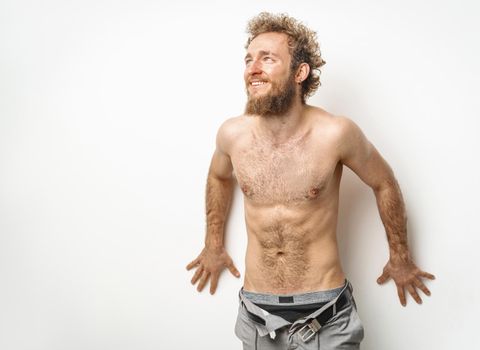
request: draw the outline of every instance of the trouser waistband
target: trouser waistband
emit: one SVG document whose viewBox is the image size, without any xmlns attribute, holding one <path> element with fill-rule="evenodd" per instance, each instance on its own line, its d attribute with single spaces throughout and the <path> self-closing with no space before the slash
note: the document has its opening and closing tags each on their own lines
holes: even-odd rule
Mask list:
<svg viewBox="0 0 480 350">
<path fill-rule="evenodd" d="M 338 298 L 343 295 L 346 295 L 349 301 L 352 301 L 352 292 L 353 288 L 348 280 L 345 280 L 345 284 L 337 295 L 323 306 L 311 314 L 292 323 L 280 317 L 265 313 L 265 311 L 256 305 L 244 295 L 247 293 L 242 288 L 239 293 L 239 297 L 240 301 L 244 306 L 255 323 L 260 336 L 264 336 L 284 326 L 291 325 L 290 330 L 293 331 L 313 318 L 315 318 L 328 308 L 337 302 Z M 298 301 L 304 301 L 308 299 L 305 295 L 311 294 L 318 297 L 321 291 L 319 292 L 305 293 L 296 295 Z M 276 300 L 280 303 L 279 299 Z M 276 297 L 279 298 L 278 294 Z"/>
</svg>

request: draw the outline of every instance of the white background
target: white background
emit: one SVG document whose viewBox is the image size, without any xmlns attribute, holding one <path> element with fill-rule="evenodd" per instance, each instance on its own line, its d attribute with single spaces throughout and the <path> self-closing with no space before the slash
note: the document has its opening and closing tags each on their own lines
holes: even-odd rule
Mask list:
<svg viewBox="0 0 480 350">
<path fill-rule="evenodd" d="M 205 180 L 217 130 L 224 119 L 241 114 L 246 99 L 242 79 L 246 21 L 262 10 L 290 13 L 317 31 L 326 64 L 321 75 L 322 87 L 309 102 L 353 119 L 394 169 L 407 204 L 412 252 L 420 267 L 437 275 L 437 281 L 427 283 L 433 294 L 419 307 L 409 297 L 406 309 L 399 304 L 393 282 L 381 287 L 375 283 L 389 255 L 373 192 L 347 169 L 342 180 L 339 232 L 344 269 L 352 282 L 366 333 L 364 350 L 446 349 L 471 349 L 477 344 L 480 285 L 478 279 L 479 143 L 480 24 L 476 1 L 257 1 L 253 2 L 201 1 L 25 1 L 0 0 L 0 350 L 241 349 L 233 331 L 241 281 L 224 272 L 216 295 L 196 292 L 189 282 L 192 274 L 184 268 L 202 249 L 205 228 L 204 209 Z M 246 238 L 241 195 L 237 190 L 227 232 L 227 248 L 243 275 Z"/>
</svg>

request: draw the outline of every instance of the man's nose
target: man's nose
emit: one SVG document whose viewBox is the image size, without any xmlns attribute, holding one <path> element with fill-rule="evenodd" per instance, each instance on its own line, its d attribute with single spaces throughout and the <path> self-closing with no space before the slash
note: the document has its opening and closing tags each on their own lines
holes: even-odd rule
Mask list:
<svg viewBox="0 0 480 350">
<path fill-rule="evenodd" d="M 262 71 L 261 67 L 261 63 L 257 60 L 252 60 L 248 67 L 247 66 L 247 71 L 249 74 L 250 75 L 257 73 L 261 73 Z"/>
</svg>

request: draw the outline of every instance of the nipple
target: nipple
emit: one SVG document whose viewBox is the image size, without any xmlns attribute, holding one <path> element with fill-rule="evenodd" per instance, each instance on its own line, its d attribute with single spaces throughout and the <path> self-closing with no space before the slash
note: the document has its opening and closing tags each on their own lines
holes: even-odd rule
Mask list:
<svg viewBox="0 0 480 350">
<path fill-rule="evenodd" d="M 315 188 L 311 188 L 308 193 L 308 197 L 312 198 L 316 198 L 319 194 L 320 192 L 320 188 L 316 187 Z"/>
<path fill-rule="evenodd" d="M 250 196 L 251 196 L 253 192 L 249 186 L 245 184 L 241 186 L 242 191 L 245 195 Z"/>
</svg>

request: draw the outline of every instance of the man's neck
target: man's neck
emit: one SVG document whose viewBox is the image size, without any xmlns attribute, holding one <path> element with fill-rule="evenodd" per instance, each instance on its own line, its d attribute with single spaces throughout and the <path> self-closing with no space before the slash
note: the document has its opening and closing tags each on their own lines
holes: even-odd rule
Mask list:
<svg viewBox="0 0 480 350">
<path fill-rule="evenodd" d="M 293 138 L 302 135 L 302 129 L 306 123 L 305 116 L 308 106 L 297 99 L 287 113 L 279 115 L 263 117 L 263 116 L 258 117 L 257 122 L 258 129 L 261 134 L 261 136 L 276 144 L 281 144 L 287 142 Z"/>
</svg>

